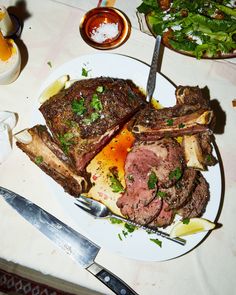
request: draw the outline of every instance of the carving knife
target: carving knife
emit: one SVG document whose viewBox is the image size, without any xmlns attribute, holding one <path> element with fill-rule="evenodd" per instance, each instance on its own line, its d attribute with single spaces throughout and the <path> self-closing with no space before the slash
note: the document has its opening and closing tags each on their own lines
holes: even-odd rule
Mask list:
<svg viewBox="0 0 236 295">
<path fill-rule="evenodd" d="M 123 281 L 108 270 L 95 262 L 95 259 L 100 249 L 100 247 L 95 244 L 84 236 L 59 220 L 49 213 L 35 204 L 16 193 L 0 186 L 0 193 L 8 204 L 13 208 L 23 217 L 58 246 L 60 248 L 65 252 L 81 266 L 87 270 L 92 274 L 116 294 L 123 295 L 137 295 L 137 293 L 133 290 Z"/>
</svg>

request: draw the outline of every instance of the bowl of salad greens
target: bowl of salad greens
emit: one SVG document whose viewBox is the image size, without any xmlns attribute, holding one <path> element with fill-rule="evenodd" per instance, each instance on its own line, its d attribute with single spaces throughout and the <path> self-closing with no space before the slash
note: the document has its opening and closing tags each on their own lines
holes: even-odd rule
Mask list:
<svg viewBox="0 0 236 295">
<path fill-rule="evenodd" d="M 139 7 L 136 8 L 138 12 L 145 15 L 147 25 L 151 33 L 155 36 L 159 35 L 162 36 L 162 41 L 163 45 L 177 52 L 195 57 L 198 59 L 205 58 L 229 58 L 236 57 L 236 1 L 228 0 L 205 1 L 201 0 L 175 0 L 171 1 L 165 0 L 143 0 Z"/>
</svg>

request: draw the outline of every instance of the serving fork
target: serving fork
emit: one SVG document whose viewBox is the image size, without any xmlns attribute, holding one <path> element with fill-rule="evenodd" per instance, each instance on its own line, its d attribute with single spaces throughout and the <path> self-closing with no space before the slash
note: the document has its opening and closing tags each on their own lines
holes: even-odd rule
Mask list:
<svg viewBox="0 0 236 295">
<path fill-rule="evenodd" d="M 178 237 L 171 237 L 168 233 L 161 231 L 157 229 L 150 228 L 146 226 L 141 225 L 125 218 L 116 214 L 115 214 L 106 206 L 104 204 L 93 199 L 82 196 L 80 196 L 76 198 L 74 204 L 89 214 L 95 217 L 96 218 L 114 218 L 118 220 L 120 220 L 126 223 L 142 229 L 148 231 L 146 232 L 157 234 L 157 235 L 177 243 L 184 246 L 186 244 L 186 240 L 183 239 Z"/>
</svg>

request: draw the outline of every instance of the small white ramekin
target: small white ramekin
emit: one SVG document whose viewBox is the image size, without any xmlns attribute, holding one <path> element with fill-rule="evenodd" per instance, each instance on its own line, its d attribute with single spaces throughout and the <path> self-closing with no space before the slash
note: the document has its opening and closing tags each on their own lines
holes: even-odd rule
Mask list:
<svg viewBox="0 0 236 295">
<path fill-rule="evenodd" d="M 0 74 L 0 85 L 4 85 L 9 84 L 15 81 L 19 75 L 21 67 L 21 55 L 18 47 L 14 41 L 13 40 L 13 45 L 15 49 L 15 52 L 12 54 L 16 55 L 16 57 L 14 61 L 7 70 L 1 73 Z"/>
</svg>

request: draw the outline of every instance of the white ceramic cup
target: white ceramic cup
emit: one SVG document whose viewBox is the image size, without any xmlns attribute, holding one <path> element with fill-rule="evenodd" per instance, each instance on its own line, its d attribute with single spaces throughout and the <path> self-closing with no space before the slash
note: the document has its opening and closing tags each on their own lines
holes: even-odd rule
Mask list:
<svg viewBox="0 0 236 295">
<path fill-rule="evenodd" d="M 15 81 L 19 75 L 21 67 L 21 55 L 18 47 L 14 41 L 13 45 L 15 49 L 14 58 L 12 61 L 6 61 L 8 64 L 5 71 L 1 72 L 0 73 L 0 85 L 4 85 L 9 84 Z M 13 58 L 13 57 L 14 56 L 10 57 Z M 2 62 L 1 60 L 0 62 Z"/>
</svg>

